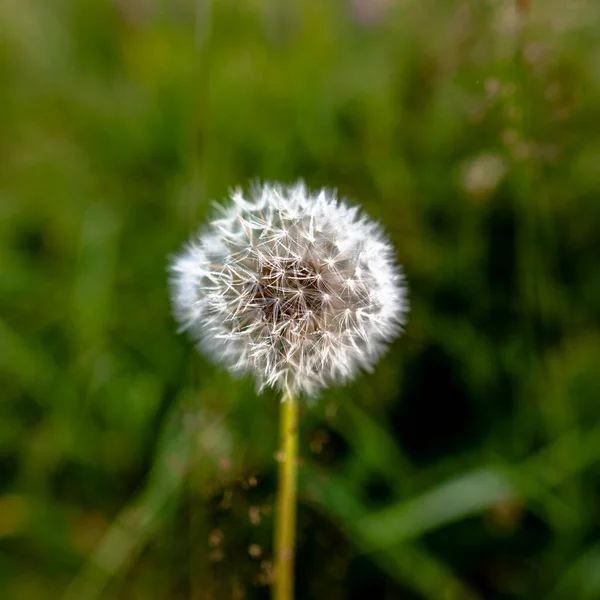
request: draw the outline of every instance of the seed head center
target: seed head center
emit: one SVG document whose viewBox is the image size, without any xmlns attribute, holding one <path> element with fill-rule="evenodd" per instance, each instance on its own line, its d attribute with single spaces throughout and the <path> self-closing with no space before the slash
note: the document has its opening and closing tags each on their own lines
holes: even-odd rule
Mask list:
<svg viewBox="0 0 600 600">
<path fill-rule="evenodd" d="M 263 264 L 260 268 L 260 278 L 258 284 L 254 288 L 253 304 L 261 308 L 265 320 L 275 324 L 292 326 L 308 319 L 318 319 L 323 310 L 324 296 L 322 269 L 313 262 L 300 259 L 285 259 L 280 258 L 273 264 Z"/>
</svg>

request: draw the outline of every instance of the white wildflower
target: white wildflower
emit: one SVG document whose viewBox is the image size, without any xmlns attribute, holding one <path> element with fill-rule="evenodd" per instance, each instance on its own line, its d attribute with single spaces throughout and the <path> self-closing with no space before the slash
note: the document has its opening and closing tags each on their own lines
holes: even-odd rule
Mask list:
<svg viewBox="0 0 600 600">
<path fill-rule="evenodd" d="M 325 190 L 313 196 L 302 183 L 289 187 L 265 184 L 257 187 L 246 199 L 238 189 L 232 195 L 232 203 L 218 209 L 218 213 L 209 226 L 191 241 L 171 265 L 172 297 L 175 315 L 184 330 L 189 330 L 206 354 L 224 364 L 234 373 L 254 373 L 261 389 L 270 386 L 294 394 L 302 392 L 311 396 L 327 385 L 352 378 L 360 368 L 370 369 L 386 348 L 388 342 L 399 333 L 408 307 L 403 275 L 395 263 L 393 250 L 378 225 Z"/>
</svg>

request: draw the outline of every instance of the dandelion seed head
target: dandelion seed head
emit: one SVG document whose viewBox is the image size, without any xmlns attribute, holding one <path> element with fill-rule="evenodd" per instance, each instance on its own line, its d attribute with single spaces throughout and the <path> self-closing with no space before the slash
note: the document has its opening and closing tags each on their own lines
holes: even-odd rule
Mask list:
<svg viewBox="0 0 600 600">
<path fill-rule="evenodd" d="M 273 387 L 285 392 L 315 396 L 324 387 L 353 378 L 360 369 L 370 370 L 392 340 L 401 330 L 408 308 L 403 274 L 396 264 L 393 249 L 377 224 L 326 190 L 312 195 L 301 182 L 290 187 L 268 184 L 258 186 L 245 198 L 240 189 L 231 193 L 231 203 L 217 207 L 217 213 L 206 229 L 192 239 L 171 264 L 171 291 L 175 317 L 183 330 L 187 330 L 206 354 L 224 365 L 234 374 L 254 374 L 260 388 Z"/>
</svg>

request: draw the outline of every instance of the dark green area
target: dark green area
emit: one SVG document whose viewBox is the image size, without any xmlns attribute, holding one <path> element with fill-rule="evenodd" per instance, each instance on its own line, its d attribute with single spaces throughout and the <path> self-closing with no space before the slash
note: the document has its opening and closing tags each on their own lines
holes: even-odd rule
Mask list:
<svg viewBox="0 0 600 600">
<path fill-rule="evenodd" d="M 334 187 L 386 226 L 408 277 L 412 309 L 406 332 L 375 369 L 345 388 L 328 390 L 316 404 L 302 409 L 297 589 L 299 599 L 514 600 L 600 599 L 600 5 L 594 0 L 568 3 L 532 0 L 530 15 L 519 14 L 512 2 L 405 0 L 401 1 L 149 0 L 2 0 L 0 14 L 0 596 L 3 600 L 92 599 L 265 599 L 268 589 L 279 399 L 271 392 L 257 398 L 251 381 L 235 381 L 196 352 L 170 316 L 166 265 L 228 188 L 261 179 L 292 182 L 301 176 L 312 188 Z"/>
</svg>

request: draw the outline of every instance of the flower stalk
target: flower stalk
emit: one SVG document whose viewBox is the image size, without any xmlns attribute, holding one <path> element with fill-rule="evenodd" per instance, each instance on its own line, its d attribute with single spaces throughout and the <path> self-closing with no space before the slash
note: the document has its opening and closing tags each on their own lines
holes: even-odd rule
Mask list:
<svg viewBox="0 0 600 600">
<path fill-rule="evenodd" d="M 283 397 L 280 410 L 280 447 L 277 457 L 279 464 L 279 479 L 276 509 L 275 541 L 275 565 L 273 589 L 273 600 L 292 600 L 294 595 L 294 570 L 297 488 L 298 440 L 298 403 L 296 398 L 288 392 Z"/>
</svg>

